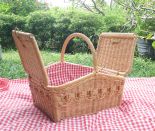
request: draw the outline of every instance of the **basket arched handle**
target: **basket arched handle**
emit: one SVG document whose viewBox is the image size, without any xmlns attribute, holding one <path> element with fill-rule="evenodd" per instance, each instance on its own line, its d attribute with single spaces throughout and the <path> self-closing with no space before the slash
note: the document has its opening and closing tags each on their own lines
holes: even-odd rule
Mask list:
<svg viewBox="0 0 155 131">
<path fill-rule="evenodd" d="M 61 62 L 64 62 L 64 56 L 66 48 L 71 39 L 75 38 L 73 37 L 78 37 L 85 41 L 88 45 L 88 46 L 90 49 L 93 56 L 93 63 L 95 73 L 97 70 L 97 66 L 96 61 L 97 61 L 96 56 L 96 52 L 94 47 L 92 43 L 89 38 L 85 35 L 81 33 L 74 33 L 70 35 L 69 35 L 64 42 L 61 52 Z"/>
</svg>

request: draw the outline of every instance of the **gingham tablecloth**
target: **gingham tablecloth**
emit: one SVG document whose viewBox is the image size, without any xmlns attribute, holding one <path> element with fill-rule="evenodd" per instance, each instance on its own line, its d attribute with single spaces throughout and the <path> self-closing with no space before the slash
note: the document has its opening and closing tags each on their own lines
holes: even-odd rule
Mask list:
<svg viewBox="0 0 155 131">
<path fill-rule="evenodd" d="M 150 78 L 127 78 L 126 80 L 124 93 L 123 100 L 121 106 L 101 111 L 96 114 L 92 115 L 87 115 L 79 117 L 63 120 L 61 122 L 57 123 L 52 122 L 48 117 L 35 107 L 33 105 L 30 90 L 28 86 L 28 82 L 25 80 L 9 80 L 10 88 L 6 91 L 0 92 L 0 131 L 59 131 L 151 131 L 155 130 L 155 77 Z"/>
</svg>

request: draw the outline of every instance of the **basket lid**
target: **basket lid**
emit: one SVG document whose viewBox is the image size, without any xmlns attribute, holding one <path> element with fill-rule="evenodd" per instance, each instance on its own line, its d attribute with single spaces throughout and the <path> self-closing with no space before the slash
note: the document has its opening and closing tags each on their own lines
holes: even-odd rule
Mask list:
<svg viewBox="0 0 155 131">
<path fill-rule="evenodd" d="M 136 36 L 132 33 L 103 33 L 100 35 L 99 42 L 97 48 L 97 67 L 99 71 L 106 68 L 112 70 L 118 71 L 119 72 L 129 73 L 130 72 L 133 59 L 136 42 Z"/>
<path fill-rule="evenodd" d="M 22 31 L 17 31 L 13 30 L 12 33 L 14 40 L 20 56 L 23 66 L 26 72 L 29 76 L 33 82 L 34 83 L 41 85 L 45 87 L 47 86 L 49 81 L 48 80 L 47 73 L 44 68 L 44 66 L 39 49 L 35 38 L 33 34 L 29 33 L 21 32 Z"/>
</svg>

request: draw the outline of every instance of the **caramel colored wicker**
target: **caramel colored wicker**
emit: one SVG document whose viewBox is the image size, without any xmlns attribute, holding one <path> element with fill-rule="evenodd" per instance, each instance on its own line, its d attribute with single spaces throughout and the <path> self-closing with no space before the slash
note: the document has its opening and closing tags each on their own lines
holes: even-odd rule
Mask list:
<svg viewBox="0 0 155 131">
<path fill-rule="evenodd" d="M 47 70 L 44 66 L 37 44 L 35 38 L 32 34 L 17 31 L 13 31 L 12 33 L 16 46 L 18 49 L 21 60 L 25 70 L 29 76 L 29 82 L 33 100 L 35 106 L 42 110 L 44 112 L 54 121 L 59 121 L 66 118 L 76 116 L 95 113 L 104 109 L 109 108 L 120 105 L 122 99 L 124 83 L 125 77 L 130 71 L 133 59 L 136 38 L 134 34 L 130 33 L 105 33 L 101 34 L 98 45 L 97 50 L 95 50 L 93 45 L 89 39 L 84 35 L 80 33 L 74 33 L 68 36 L 64 43 L 61 53 L 61 59 L 60 63 L 64 63 L 64 56 L 66 47 L 70 40 L 75 37 L 79 37 L 85 41 L 88 45 L 90 49 L 93 56 L 93 71 L 81 77 L 65 83 L 56 85 L 52 85 L 52 84 L 48 75 Z"/>
</svg>

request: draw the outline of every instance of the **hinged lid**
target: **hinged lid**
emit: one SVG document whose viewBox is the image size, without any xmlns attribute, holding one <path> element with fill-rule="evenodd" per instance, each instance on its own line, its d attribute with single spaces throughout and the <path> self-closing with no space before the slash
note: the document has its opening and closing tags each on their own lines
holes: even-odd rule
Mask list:
<svg viewBox="0 0 155 131">
<path fill-rule="evenodd" d="M 97 50 L 97 67 L 99 71 L 100 71 L 105 68 L 106 68 L 120 72 L 130 73 L 128 72 L 130 72 L 133 59 L 136 42 L 136 38 L 134 34 L 132 33 L 102 33 L 100 36 L 98 45 Z"/>
<path fill-rule="evenodd" d="M 12 33 L 16 46 L 19 52 L 20 57 L 25 70 L 28 74 L 30 79 L 28 80 L 34 81 L 32 82 L 40 85 L 43 85 L 45 88 L 48 84 L 48 79 L 47 74 L 44 68 L 44 66 L 40 53 L 37 43 L 34 36 L 32 34 L 18 31 L 13 30 Z"/>
</svg>

